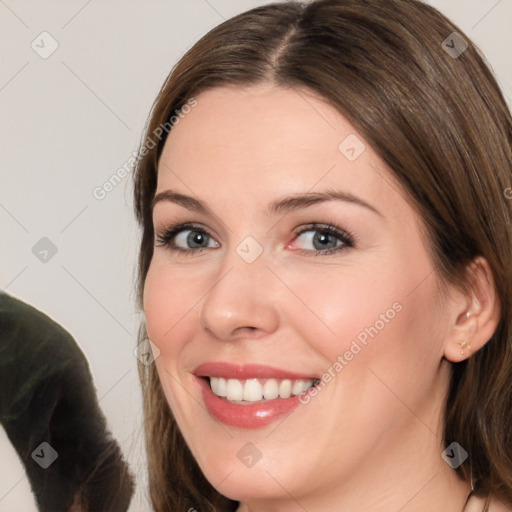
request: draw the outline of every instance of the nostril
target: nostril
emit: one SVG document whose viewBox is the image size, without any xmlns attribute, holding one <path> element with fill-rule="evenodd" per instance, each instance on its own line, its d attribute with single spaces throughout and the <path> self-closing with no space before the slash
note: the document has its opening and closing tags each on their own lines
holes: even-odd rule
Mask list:
<svg viewBox="0 0 512 512">
<path fill-rule="evenodd" d="M 240 327 L 235 329 L 233 332 L 232 337 L 242 337 L 245 335 L 249 335 L 254 338 L 254 332 L 255 332 L 259 331 L 257 327 L 249 326 L 243 326 L 245 327 Z M 265 333 L 261 332 L 261 336 Z"/>
</svg>

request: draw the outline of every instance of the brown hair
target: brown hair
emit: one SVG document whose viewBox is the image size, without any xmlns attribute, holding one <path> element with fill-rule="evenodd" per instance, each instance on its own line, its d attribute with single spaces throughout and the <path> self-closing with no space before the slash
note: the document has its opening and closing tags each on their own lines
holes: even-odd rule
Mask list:
<svg viewBox="0 0 512 512">
<path fill-rule="evenodd" d="M 213 86 L 246 86 L 267 83 L 307 91 L 326 100 L 353 124 L 391 170 L 425 223 L 431 256 L 442 280 L 467 289 L 467 265 L 479 254 L 490 264 L 502 310 L 500 322 L 490 341 L 467 361 L 452 365 L 452 378 L 445 411 L 445 445 L 455 440 L 469 453 L 469 459 L 455 471 L 468 482 L 472 474 L 478 496 L 492 492 L 505 501 L 512 502 L 512 432 L 508 423 L 512 415 L 512 270 L 511 201 L 504 197 L 512 184 L 512 118 L 495 79 L 480 53 L 459 28 L 433 8 L 416 0 L 322 0 L 269 4 L 235 16 L 213 29 L 195 44 L 173 68 L 153 106 L 145 134 L 148 141 L 187 101 Z M 139 365 L 143 393 L 150 493 L 155 511 L 198 509 L 205 511 L 232 511 L 238 504 L 219 494 L 205 479 L 184 441 L 162 391 L 155 366 Z M 135 213 L 143 230 L 138 263 L 138 305 L 142 308 L 143 287 L 153 252 L 154 237 L 151 206 L 157 183 L 157 167 L 165 136 L 149 151 L 142 144 L 134 178 Z M 460 34 L 469 45 L 459 56 L 448 51 L 455 46 L 453 32 Z M 140 326 L 139 341 L 146 339 L 145 325 Z"/>
</svg>

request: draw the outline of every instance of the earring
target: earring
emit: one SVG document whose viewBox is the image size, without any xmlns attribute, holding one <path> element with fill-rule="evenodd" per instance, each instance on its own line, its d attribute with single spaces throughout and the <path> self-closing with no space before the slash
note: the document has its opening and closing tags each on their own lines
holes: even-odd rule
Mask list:
<svg viewBox="0 0 512 512">
<path fill-rule="evenodd" d="M 468 355 L 471 355 L 471 348 L 470 344 L 466 341 L 464 340 L 460 340 L 459 343 L 461 348 L 460 351 L 461 355 L 464 355 L 465 350 L 467 347 L 468 351 Z"/>
</svg>

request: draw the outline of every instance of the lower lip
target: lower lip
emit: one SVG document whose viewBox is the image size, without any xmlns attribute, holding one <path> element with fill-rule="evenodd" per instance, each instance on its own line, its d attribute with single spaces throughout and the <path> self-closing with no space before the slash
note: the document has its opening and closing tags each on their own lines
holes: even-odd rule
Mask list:
<svg viewBox="0 0 512 512">
<path fill-rule="evenodd" d="M 263 402 L 256 403 L 252 405 L 241 405 L 232 403 L 215 395 L 211 389 L 207 379 L 203 378 L 197 378 L 203 397 L 206 407 L 210 414 L 218 420 L 225 424 L 237 427 L 253 429 L 264 427 L 291 413 L 296 408 L 302 403 L 299 400 L 299 395 L 293 396 L 287 399 L 280 398 Z"/>
</svg>

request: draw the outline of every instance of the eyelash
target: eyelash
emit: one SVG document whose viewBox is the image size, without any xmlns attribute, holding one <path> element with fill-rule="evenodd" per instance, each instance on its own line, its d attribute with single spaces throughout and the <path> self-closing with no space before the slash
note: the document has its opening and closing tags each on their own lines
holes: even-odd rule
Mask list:
<svg viewBox="0 0 512 512">
<path fill-rule="evenodd" d="M 301 227 L 293 232 L 296 238 L 308 231 L 317 231 L 324 234 L 329 234 L 335 236 L 343 245 L 323 251 L 319 250 L 308 250 L 298 249 L 297 252 L 309 254 L 313 253 L 314 256 L 327 255 L 349 248 L 355 247 L 355 243 L 356 237 L 351 232 L 336 227 L 332 225 L 316 223 L 312 223 Z M 185 255 L 192 255 L 192 253 L 201 253 L 209 248 L 184 249 L 184 248 L 172 246 L 171 243 L 174 237 L 183 231 L 189 230 L 205 234 L 213 239 L 213 235 L 206 227 L 192 223 L 184 223 L 182 224 L 176 224 L 168 226 L 162 233 L 156 236 L 156 241 L 155 245 L 158 247 L 167 247 L 168 250 Z"/>
</svg>

